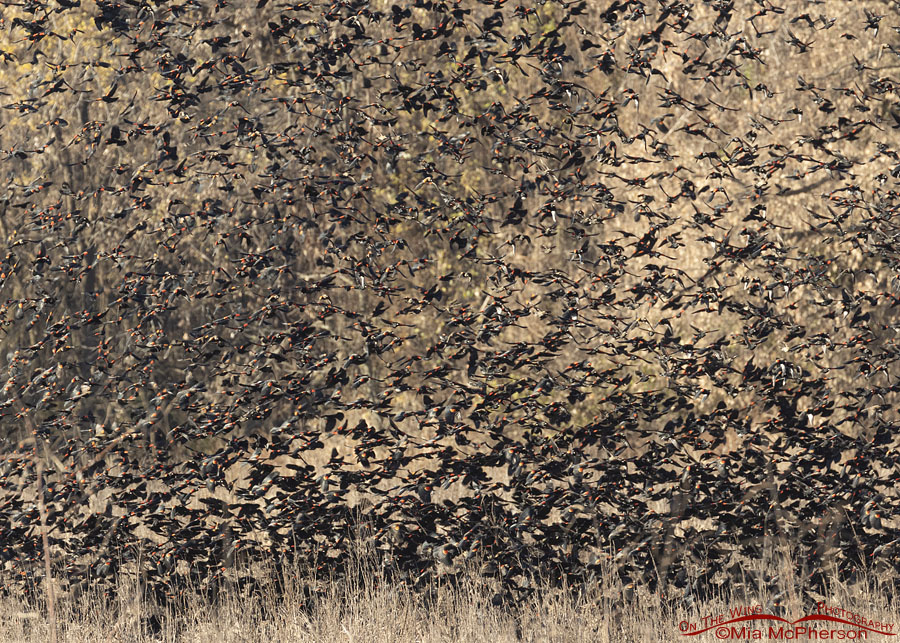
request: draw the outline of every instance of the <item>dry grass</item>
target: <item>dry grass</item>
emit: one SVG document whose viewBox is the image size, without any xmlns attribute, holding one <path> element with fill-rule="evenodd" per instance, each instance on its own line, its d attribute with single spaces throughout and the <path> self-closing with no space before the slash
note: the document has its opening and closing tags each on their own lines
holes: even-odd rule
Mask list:
<svg viewBox="0 0 900 643">
<path fill-rule="evenodd" d="M 370 558 L 358 561 L 355 575 L 341 580 L 306 577 L 300 572 L 281 579 L 272 574 L 260 574 L 261 590 L 252 594 L 235 589 L 214 599 L 186 592 L 176 604 L 161 606 L 142 594 L 139 583 L 122 578 L 116 594 L 104 596 L 89 592 L 78 601 L 64 600 L 59 607 L 59 637 L 64 643 L 125 642 L 258 643 L 332 641 L 364 642 L 451 641 L 498 643 L 509 641 L 670 641 L 682 639 L 677 626 L 683 621 L 699 623 L 704 616 L 728 613 L 733 607 L 757 605 L 792 620 L 813 612 L 817 600 L 883 622 L 900 623 L 900 607 L 894 599 L 896 580 L 872 573 L 850 583 L 833 581 L 825 596 L 800 595 L 790 557 L 774 551 L 746 564 L 747 577 L 757 581 L 722 587 L 720 595 L 707 595 L 704 600 L 671 602 L 640 587 L 632 592 L 611 575 L 602 576 L 594 585 L 579 589 L 541 586 L 529 596 L 511 604 L 501 601 L 497 586 L 480 578 L 474 568 L 461 574 L 441 576 L 430 586 L 417 592 L 386 580 Z M 50 621 L 41 614 L 42 606 L 7 599 L 0 602 L 0 643 L 51 640 Z M 715 641 L 713 631 L 684 640 Z"/>
</svg>

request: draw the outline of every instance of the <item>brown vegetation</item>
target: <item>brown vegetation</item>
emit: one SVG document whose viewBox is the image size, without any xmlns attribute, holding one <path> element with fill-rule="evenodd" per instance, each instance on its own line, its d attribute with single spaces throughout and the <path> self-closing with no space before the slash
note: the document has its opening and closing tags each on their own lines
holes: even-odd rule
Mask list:
<svg viewBox="0 0 900 643">
<path fill-rule="evenodd" d="M 68 643 L 108 642 L 291 643 L 342 641 L 382 643 L 466 641 L 473 643 L 503 643 L 517 641 L 591 642 L 660 641 L 692 640 L 702 643 L 717 640 L 713 631 L 683 639 L 678 625 L 686 621 L 699 624 L 704 617 L 725 614 L 738 607 L 760 607 L 793 620 L 816 611 L 816 605 L 804 599 L 795 591 L 803 583 L 792 575 L 794 567 L 779 551 L 768 550 L 763 558 L 745 563 L 747 575 L 757 574 L 767 581 L 741 592 L 728 587 L 700 604 L 686 605 L 649 592 L 643 587 L 628 591 L 613 574 L 588 587 L 557 588 L 546 586 L 527 600 L 510 604 L 499 601 L 499 586 L 487 584 L 475 568 L 458 578 L 437 577 L 424 591 L 413 591 L 390 581 L 380 573 L 377 560 L 364 555 L 354 562 L 354 572 L 341 579 L 307 577 L 303 569 L 283 577 L 260 573 L 264 589 L 251 594 L 232 589 L 213 602 L 201 593 L 188 592 L 174 603 L 158 604 L 143 593 L 139 584 L 123 576 L 112 593 L 90 593 L 76 601 L 66 601 L 61 618 L 61 641 Z M 870 575 L 851 584 L 835 582 L 822 598 L 826 603 L 883 623 L 900 623 L 893 583 Z M 35 605 L 8 599 L 0 603 L 0 643 L 48 641 L 49 625 Z M 876 634 L 866 640 L 880 640 Z"/>
</svg>

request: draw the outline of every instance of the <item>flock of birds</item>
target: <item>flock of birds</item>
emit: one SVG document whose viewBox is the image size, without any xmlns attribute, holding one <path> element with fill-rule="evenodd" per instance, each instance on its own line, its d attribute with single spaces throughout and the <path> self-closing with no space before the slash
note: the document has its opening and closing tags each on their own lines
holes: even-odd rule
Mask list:
<svg viewBox="0 0 900 643">
<path fill-rule="evenodd" d="M 41 594 L 45 568 L 41 523 L 46 524 L 53 573 L 66 592 L 115 587 L 120 574 L 136 574 L 159 597 L 253 582 L 256 565 L 288 566 L 340 577 L 367 547 L 394 581 L 424 588 L 435 577 L 478 571 L 498 583 L 497 601 L 516 600 L 543 581 L 578 586 L 612 576 L 692 604 L 715 588 L 751 592 L 779 582 L 749 565 L 778 543 L 790 546 L 804 591 L 822 594 L 831 580 L 897 572 L 898 391 L 900 155 L 897 144 L 900 3 L 628 0 L 525 3 L 420 0 L 408 5 L 355 0 L 171 2 L 28 0 L 4 6 L 0 80 L 0 170 L 7 184 L 0 201 L 0 355 L 0 585 L 9 593 Z"/>
</svg>

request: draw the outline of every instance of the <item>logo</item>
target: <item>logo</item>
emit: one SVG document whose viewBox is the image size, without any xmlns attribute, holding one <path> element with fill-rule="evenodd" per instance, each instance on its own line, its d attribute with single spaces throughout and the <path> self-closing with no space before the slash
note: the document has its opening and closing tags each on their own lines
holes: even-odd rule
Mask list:
<svg viewBox="0 0 900 643">
<path fill-rule="evenodd" d="M 728 613 L 704 616 L 698 622 L 682 621 L 677 625 L 682 636 L 691 637 L 711 631 L 718 640 L 835 641 L 867 641 L 879 636 L 896 636 L 894 624 L 878 621 L 838 607 L 831 607 L 820 601 L 816 606 L 816 612 L 793 621 L 775 615 L 763 613 L 763 609 L 760 605 L 731 608 Z"/>
</svg>

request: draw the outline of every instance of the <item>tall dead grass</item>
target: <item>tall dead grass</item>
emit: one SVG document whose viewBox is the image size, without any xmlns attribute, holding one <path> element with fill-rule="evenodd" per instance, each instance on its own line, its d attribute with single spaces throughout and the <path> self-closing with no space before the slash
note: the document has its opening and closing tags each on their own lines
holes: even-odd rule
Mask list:
<svg viewBox="0 0 900 643">
<path fill-rule="evenodd" d="M 679 622 L 701 623 L 702 617 L 728 613 L 732 608 L 756 605 L 792 620 L 813 612 L 819 600 L 882 622 L 900 623 L 900 607 L 894 599 L 897 579 L 870 572 L 845 582 L 830 580 L 827 594 L 813 595 L 804 590 L 788 551 L 772 548 L 757 560 L 745 562 L 745 576 L 734 583 L 673 600 L 640 587 L 623 587 L 615 575 L 604 574 L 588 587 L 554 587 L 539 583 L 531 596 L 508 602 L 495 582 L 480 577 L 475 567 L 435 578 L 429 586 L 415 591 L 389 580 L 370 555 L 360 555 L 351 575 L 340 580 L 310 576 L 300 570 L 281 576 L 270 570 L 253 570 L 259 582 L 257 591 L 227 590 L 214 599 L 199 592 L 186 592 L 175 602 L 162 606 L 147 596 L 139 581 L 122 576 L 115 592 L 103 594 L 90 589 L 76 601 L 63 597 L 58 606 L 59 640 L 67 643 L 122 642 L 262 643 L 291 642 L 444 642 L 499 643 L 509 641 L 566 641 L 579 642 L 716 640 L 714 631 L 688 638 L 680 635 Z M 0 643 L 50 641 L 51 627 L 42 606 L 8 598 L 0 602 Z M 889 638 L 873 634 L 868 639 Z"/>
</svg>

